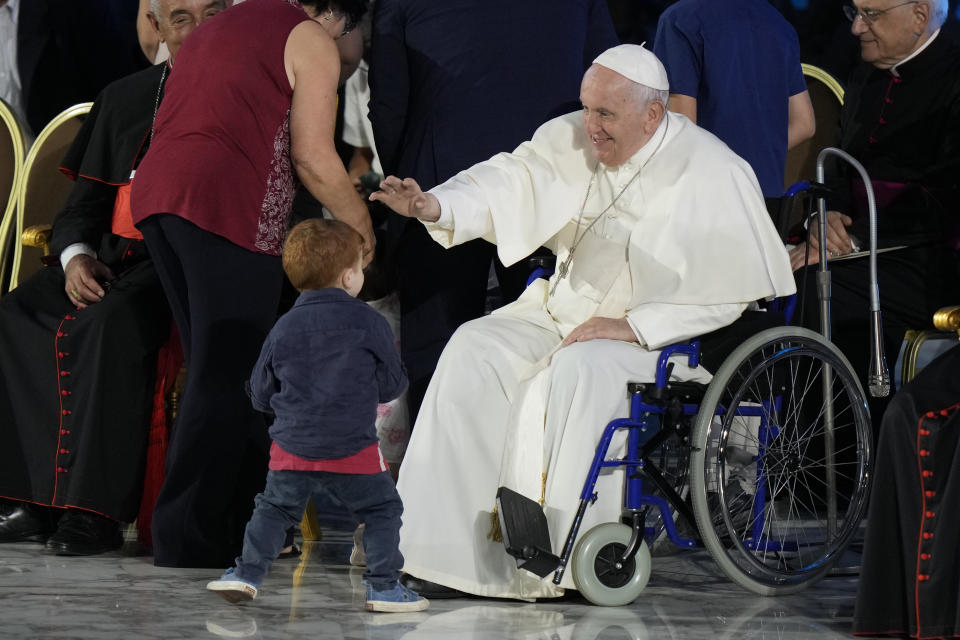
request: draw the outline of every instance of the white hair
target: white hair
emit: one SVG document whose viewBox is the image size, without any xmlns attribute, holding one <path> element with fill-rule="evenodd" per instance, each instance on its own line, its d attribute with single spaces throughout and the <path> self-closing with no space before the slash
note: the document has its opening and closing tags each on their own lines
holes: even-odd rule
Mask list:
<svg viewBox="0 0 960 640">
<path fill-rule="evenodd" d="M 666 108 L 669 96 L 669 91 L 655 89 L 639 83 L 634 83 L 635 87 L 635 96 L 639 104 L 644 108 L 653 102 L 659 102 Z"/>
<path fill-rule="evenodd" d="M 161 14 L 160 4 L 160 0 L 150 0 L 149 7 L 150 5 L 150 12 L 158 19 L 160 18 Z"/>
</svg>

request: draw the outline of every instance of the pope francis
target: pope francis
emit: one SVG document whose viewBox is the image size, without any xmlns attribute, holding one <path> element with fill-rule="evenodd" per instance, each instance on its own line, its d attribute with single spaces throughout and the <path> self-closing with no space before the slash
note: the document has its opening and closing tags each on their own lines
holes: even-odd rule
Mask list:
<svg viewBox="0 0 960 640">
<path fill-rule="evenodd" d="M 585 74 L 581 88 L 582 111 L 548 121 L 512 153 L 498 154 L 424 194 L 412 179 L 387 178 L 371 199 L 382 201 L 398 213 L 422 220 L 435 240 L 447 247 L 480 237 L 496 244 L 503 264 L 515 262 L 544 244 L 556 253 L 559 266 L 550 281 L 538 280 L 514 303 L 461 327 L 446 347 L 427 392 L 400 473 L 398 488 L 405 505 L 400 541 L 407 573 L 419 579 L 480 596 L 527 599 L 558 596 L 573 585 L 568 571 L 560 587 L 518 569 L 501 544 L 488 537 L 497 488 L 505 485 L 543 504 L 556 554 L 570 525 L 590 460 L 605 423 L 628 414 L 627 381 L 652 381 L 659 348 L 731 324 L 752 301 L 794 292 L 788 256 L 767 214 L 758 183 L 749 165 L 711 134 L 665 108 L 669 87 L 663 66 L 653 54 L 637 45 L 620 45 L 601 54 Z M 620 518 L 622 474 L 602 474 L 597 487 L 600 498 L 587 512 L 581 531 Z M 677 363 L 673 378 L 709 382 L 711 372 Z"/>
</svg>

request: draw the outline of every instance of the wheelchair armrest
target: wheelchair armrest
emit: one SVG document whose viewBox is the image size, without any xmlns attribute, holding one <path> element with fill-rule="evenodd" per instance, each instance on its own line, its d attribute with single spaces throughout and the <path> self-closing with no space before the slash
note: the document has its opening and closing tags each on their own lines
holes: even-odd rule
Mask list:
<svg viewBox="0 0 960 640">
<path fill-rule="evenodd" d="M 528 287 L 536 280 L 541 278 L 545 279 L 549 279 L 554 272 L 557 258 L 553 255 L 534 255 L 527 258 L 527 266 L 531 268 L 531 272 L 526 281 L 525 286 Z"/>
<path fill-rule="evenodd" d="M 21 238 L 21 242 L 24 246 L 42 248 L 44 256 L 49 255 L 50 243 L 52 236 L 52 229 L 51 225 L 35 225 L 26 228 L 22 233 Z"/>
<path fill-rule="evenodd" d="M 668 346 L 662 349 L 658 360 L 656 374 L 655 384 L 658 389 L 662 389 L 666 388 L 673 366 L 669 359 L 676 357 L 687 357 L 687 363 L 689 367 L 694 368 L 699 366 L 700 358 L 700 344 L 699 340 L 694 340 L 688 343 L 680 343 Z"/>
</svg>

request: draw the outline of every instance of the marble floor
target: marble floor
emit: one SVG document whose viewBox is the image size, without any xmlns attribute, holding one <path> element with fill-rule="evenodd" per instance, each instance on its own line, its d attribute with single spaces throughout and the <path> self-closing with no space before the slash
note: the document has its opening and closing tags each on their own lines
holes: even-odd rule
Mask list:
<svg viewBox="0 0 960 640">
<path fill-rule="evenodd" d="M 765 599 L 746 592 L 720 575 L 705 551 L 691 551 L 655 558 L 650 583 L 639 599 L 627 607 L 597 608 L 574 594 L 559 601 L 531 603 L 477 599 L 433 600 L 429 611 L 413 614 L 374 614 L 363 611 L 362 569 L 349 567 L 350 533 L 325 530 L 324 541 L 305 544 L 302 558 L 278 561 L 255 601 L 233 606 L 203 588 L 218 572 L 200 569 L 166 569 L 153 567 L 150 557 L 136 555 L 135 543 L 128 543 L 121 552 L 88 558 L 65 558 L 45 554 L 37 543 L 0 544 L 0 639 L 155 639 L 235 637 L 296 639 L 403 640 L 586 640 L 815 639 L 849 638 L 857 579 L 850 577 L 830 577 L 799 595 Z"/>
</svg>

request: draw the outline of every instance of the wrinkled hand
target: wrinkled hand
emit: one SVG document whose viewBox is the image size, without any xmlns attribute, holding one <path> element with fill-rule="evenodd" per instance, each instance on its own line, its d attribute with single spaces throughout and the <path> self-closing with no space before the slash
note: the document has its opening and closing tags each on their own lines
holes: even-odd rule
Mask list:
<svg viewBox="0 0 960 640">
<path fill-rule="evenodd" d="M 80 309 L 100 301 L 106 293 L 100 283 L 114 280 L 115 276 L 108 266 L 88 255 L 80 254 L 71 258 L 64 271 L 65 277 L 65 291 L 70 300 Z"/>
<path fill-rule="evenodd" d="M 853 251 L 852 240 L 845 229 L 853 223 L 851 218 L 836 211 L 827 211 L 827 250 L 831 256 L 837 256 L 844 255 Z M 815 217 L 810 223 L 814 227 L 810 230 L 809 249 L 809 256 L 807 256 L 807 243 L 801 243 L 791 250 L 789 255 L 792 269 L 796 270 L 802 268 L 804 264 L 813 265 L 819 263 L 819 223 Z"/>
<path fill-rule="evenodd" d="M 440 218 L 440 204 L 436 197 L 429 193 L 423 193 L 416 181 L 411 178 L 400 179 L 394 176 L 389 176 L 380 183 L 380 191 L 375 192 L 370 195 L 370 200 L 382 202 L 397 213 L 406 217 L 416 218 L 429 222 L 434 222 Z"/>
<path fill-rule="evenodd" d="M 578 326 L 563 340 L 561 347 L 565 347 L 576 342 L 582 342 L 599 339 L 609 339 L 627 342 L 638 342 L 637 338 L 625 317 L 619 319 L 600 317 L 593 317 Z"/>
</svg>

